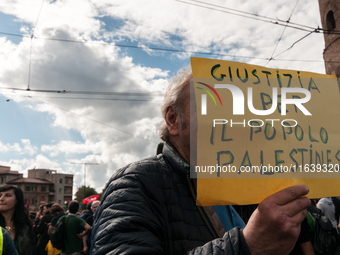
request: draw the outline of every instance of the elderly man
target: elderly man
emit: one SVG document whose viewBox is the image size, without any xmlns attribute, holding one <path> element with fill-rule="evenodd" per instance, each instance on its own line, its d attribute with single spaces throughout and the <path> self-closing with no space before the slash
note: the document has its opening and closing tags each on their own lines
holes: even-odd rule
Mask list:
<svg viewBox="0 0 340 255">
<path fill-rule="evenodd" d="M 191 72 L 183 69 L 170 83 L 165 96 L 162 112 L 165 121 L 160 133 L 161 137 L 165 142 L 162 154 L 133 163 L 117 171 L 108 182 L 102 201 L 96 214 L 93 230 L 92 255 L 111 254 L 260 254 L 287 254 L 292 250 L 300 232 L 300 225 L 307 213 L 306 209 L 310 204 L 309 198 L 301 197 L 308 193 L 308 187 L 301 185 L 294 186 L 283 190 L 269 197 L 262 201 L 244 229 L 234 228 L 228 231 L 221 230 L 221 215 L 217 215 L 212 208 L 204 208 L 195 205 L 196 194 L 194 180 L 189 178 L 190 146 L 190 116 L 189 105 Z"/>
</svg>

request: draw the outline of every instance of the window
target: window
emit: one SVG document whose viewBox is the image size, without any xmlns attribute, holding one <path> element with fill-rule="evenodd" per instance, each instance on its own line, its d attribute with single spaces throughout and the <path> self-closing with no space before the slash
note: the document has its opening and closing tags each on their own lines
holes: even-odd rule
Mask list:
<svg viewBox="0 0 340 255">
<path fill-rule="evenodd" d="M 4 177 L 1 177 L 1 184 L 5 183 L 4 182 Z"/>
<path fill-rule="evenodd" d="M 31 186 L 26 186 L 25 190 L 29 192 L 31 190 L 30 187 Z"/>
<path fill-rule="evenodd" d="M 32 191 L 37 191 L 37 186 L 32 186 Z"/>
<path fill-rule="evenodd" d="M 60 187 L 59 192 L 60 195 L 62 193 L 62 189 Z"/>
<path fill-rule="evenodd" d="M 328 32 L 329 32 L 335 29 L 336 28 L 336 24 L 333 11 L 329 11 L 326 18 L 326 23 Z"/>
<path fill-rule="evenodd" d="M 42 192 L 46 192 L 46 186 L 41 186 L 41 190 Z"/>
<path fill-rule="evenodd" d="M 64 192 L 66 194 L 71 194 L 72 193 L 72 189 L 71 188 L 65 187 Z"/>
<path fill-rule="evenodd" d="M 58 200 L 58 204 L 62 205 L 61 204 L 61 200 Z"/>
<path fill-rule="evenodd" d="M 63 179 L 61 179 L 63 178 L 59 179 L 59 183 L 63 184 L 61 183 L 63 183 Z"/>
</svg>

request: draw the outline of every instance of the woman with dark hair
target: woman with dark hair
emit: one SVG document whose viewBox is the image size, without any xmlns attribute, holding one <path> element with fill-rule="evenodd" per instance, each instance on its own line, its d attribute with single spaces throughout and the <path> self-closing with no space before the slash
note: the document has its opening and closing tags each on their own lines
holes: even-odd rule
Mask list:
<svg viewBox="0 0 340 255">
<path fill-rule="evenodd" d="M 31 255 L 35 254 L 35 238 L 32 226 L 32 223 L 29 217 L 27 208 L 25 208 L 24 204 L 24 200 L 23 193 L 21 189 L 15 186 L 11 185 L 7 185 L 0 188 L 0 226 L 6 229 L 10 235 L 19 254 L 20 255 Z"/>
</svg>

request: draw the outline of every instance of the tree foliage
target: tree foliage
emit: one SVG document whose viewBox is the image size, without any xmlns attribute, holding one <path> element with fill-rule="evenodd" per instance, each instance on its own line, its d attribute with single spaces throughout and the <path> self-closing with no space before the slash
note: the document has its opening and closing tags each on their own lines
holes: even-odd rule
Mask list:
<svg viewBox="0 0 340 255">
<path fill-rule="evenodd" d="M 96 190 L 93 188 L 89 186 L 85 187 L 85 197 L 84 194 L 84 185 L 79 187 L 78 186 L 77 192 L 75 194 L 75 200 L 76 200 L 81 204 L 83 204 L 83 199 L 92 195 L 94 195 L 98 194 Z M 86 207 L 86 205 L 82 205 L 82 209 L 85 209 Z"/>
</svg>

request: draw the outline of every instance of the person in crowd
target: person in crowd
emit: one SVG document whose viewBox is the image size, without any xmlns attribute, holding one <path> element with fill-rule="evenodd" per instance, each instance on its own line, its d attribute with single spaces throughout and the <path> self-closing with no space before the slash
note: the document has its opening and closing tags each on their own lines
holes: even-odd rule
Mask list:
<svg viewBox="0 0 340 255">
<path fill-rule="evenodd" d="M 11 185 L 7 185 L 0 188 L 0 226 L 6 229 L 14 243 L 16 249 L 20 255 L 32 255 L 36 254 L 35 237 L 31 221 L 29 217 L 27 207 L 25 211 L 25 209 L 23 193 L 21 189 L 15 186 Z"/>
<path fill-rule="evenodd" d="M 340 232 L 340 199 L 337 197 L 333 197 L 331 198 L 333 203 L 335 207 L 335 218 L 337 222 L 337 229 L 339 234 Z"/>
<path fill-rule="evenodd" d="M 51 232 L 53 227 L 55 227 L 59 219 L 63 216 L 67 215 L 64 210 L 64 209 L 60 204 L 56 203 L 54 203 L 51 208 L 50 212 L 53 217 L 50 224 L 48 231 L 48 236 Z"/>
<path fill-rule="evenodd" d="M 37 213 L 36 214 L 34 222 L 34 225 L 38 226 L 41 218 L 42 218 L 45 212 L 44 210 L 44 206 L 43 204 L 39 206 L 39 209 Z"/>
<path fill-rule="evenodd" d="M 79 217 L 85 220 L 86 222 L 86 220 L 89 216 L 93 215 L 93 212 L 91 208 L 92 208 L 92 202 L 90 202 L 86 205 L 86 209 L 85 212 Z"/>
<path fill-rule="evenodd" d="M 334 228 L 337 228 L 338 222 L 337 224 L 337 220 L 335 217 L 335 206 L 331 198 L 327 197 L 328 198 L 324 198 L 320 199 L 318 203 L 317 204 L 317 208 L 319 208 L 330 221 L 331 221 Z"/>
<path fill-rule="evenodd" d="M 311 229 L 307 221 L 307 217 L 302 221 L 301 225 L 301 229 L 300 234 L 295 245 L 293 249 L 289 254 L 290 255 L 315 255 L 312 243 L 311 236 Z"/>
<path fill-rule="evenodd" d="M 84 219 L 86 222 L 86 220 L 89 216 L 93 215 L 93 212 L 91 208 L 92 206 L 92 202 L 88 202 L 90 203 L 86 204 L 86 210 L 82 211 L 84 212 L 78 213 L 80 214 L 80 218 Z M 82 250 L 84 249 L 83 242 L 81 242 L 81 246 Z"/>
<path fill-rule="evenodd" d="M 51 208 L 50 211 L 51 214 L 53 218 L 52 219 L 48 229 L 48 234 L 49 236 L 51 232 L 53 227 L 55 227 L 58 221 L 61 217 L 66 215 L 63 208 L 60 204 L 56 203 L 54 203 Z M 50 255 L 60 254 L 61 251 L 57 249 L 52 245 L 51 241 L 49 241 L 46 247 L 47 254 Z"/>
<path fill-rule="evenodd" d="M 92 235 L 91 237 L 92 231 L 92 229 L 91 229 L 87 235 L 83 239 L 83 252 L 86 254 L 88 254 L 90 250 L 91 244 Z M 93 213 L 93 214 L 89 216 L 86 220 L 87 224 L 89 224 L 92 228 L 93 222 L 94 216 L 100 202 L 101 201 L 97 200 L 93 202 L 92 201 L 91 209 Z"/>
<path fill-rule="evenodd" d="M 182 70 L 176 77 L 172 79 L 167 89 L 162 108 L 164 122 L 160 129 L 160 135 L 164 143 L 161 154 L 128 165 L 115 172 L 106 186 L 105 192 L 94 219 L 91 255 L 116 254 L 210 254 L 218 255 L 227 254 L 277 255 L 288 254 L 293 248 L 299 235 L 301 223 L 306 216 L 310 200 L 304 196 L 310 191 L 305 185 L 292 186 L 282 190 L 264 199 L 258 206 L 243 229 L 237 228 L 233 220 L 237 213 L 229 211 L 225 206 L 218 214 L 212 207 L 201 207 L 196 205 L 195 181 L 189 177 L 190 164 L 190 109 L 189 105 L 191 71 Z"/>
<path fill-rule="evenodd" d="M 50 212 L 50 211 L 52 204 L 53 203 L 43 204 L 43 209 L 44 215 L 41 219 L 38 226 L 35 227 L 36 234 L 38 235 L 37 240 L 38 240 L 37 245 L 37 251 L 39 255 L 47 255 L 47 253 L 45 250 L 47 244 L 49 240 L 48 230 L 49 226 L 49 224 L 51 221 L 53 217 Z"/>
<path fill-rule="evenodd" d="M 30 213 L 29 211 L 29 216 L 33 224 L 34 224 L 35 218 L 36 217 L 36 213 L 32 211 Z M 34 228 L 34 225 L 33 226 Z"/>
<path fill-rule="evenodd" d="M 329 197 L 325 198 L 323 198 L 319 200 L 317 204 L 317 208 L 321 210 L 324 214 L 331 222 L 333 226 L 333 236 L 335 237 L 337 245 L 340 246 L 340 239 L 338 226 L 339 216 L 338 217 L 339 214 L 338 201 L 336 200 Z M 337 204 L 337 208 L 336 209 L 334 202 L 333 204 L 333 200 L 335 200 L 336 204 Z"/>
<path fill-rule="evenodd" d="M 1 248 L 2 246 L 2 255 L 18 255 L 18 253 L 10 236 L 8 233 L 4 228 L 0 227 L 0 242 L 2 243 Z"/>
<path fill-rule="evenodd" d="M 77 212 L 79 208 L 79 204 L 78 201 L 74 200 L 70 202 L 69 209 L 69 214 L 66 216 L 65 221 L 66 234 L 65 239 L 66 237 L 65 247 L 66 248 L 62 249 L 61 255 L 79 255 L 81 251 L 81 244 L 80 239 L 81 241 L 83 237 L 87 235 L 91 228 L 92 227 L 88 224 L 82 219 L 76 215 Z M 85 230 L 81 233 L 79 232 L 83 229 Z M 59 218 L 58 222 L 61 220 Z"/>
</svg>

